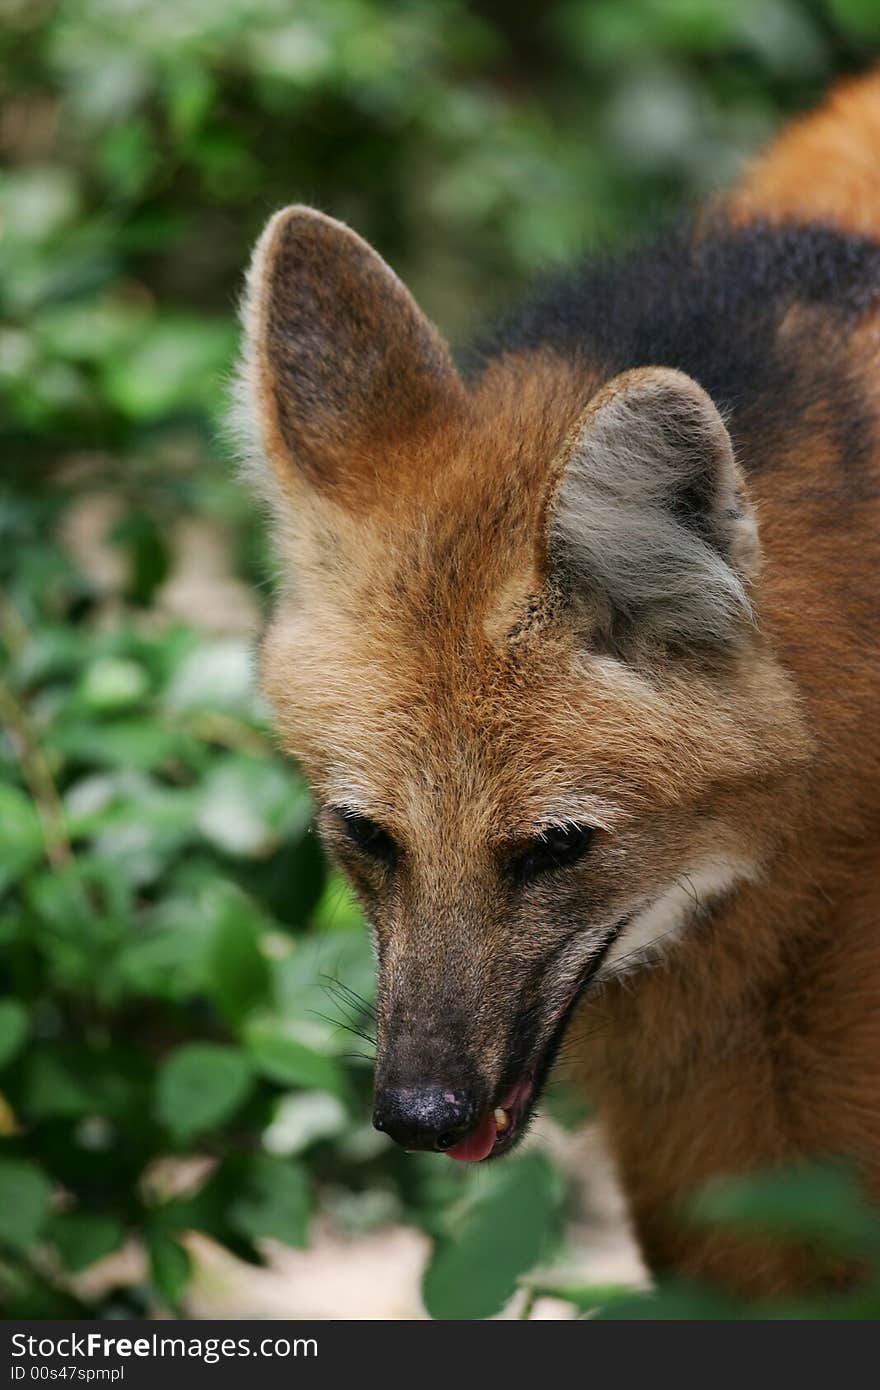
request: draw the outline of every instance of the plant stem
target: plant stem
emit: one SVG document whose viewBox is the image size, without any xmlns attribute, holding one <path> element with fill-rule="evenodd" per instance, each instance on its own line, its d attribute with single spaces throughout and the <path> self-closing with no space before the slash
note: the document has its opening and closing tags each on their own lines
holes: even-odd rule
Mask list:
<svg viewBox="0 0 880 1390">
<path fill-rule="evenodd" d="M 67 834 L 63 806 L 48 761 L 28 712 L 5 679 L 0 676 L 0 723 L 5 725 L 19 760 L 21 771 L 40 819 L 47 859 L 52 868 L 59 869 L 74 863 L 73 851 Z M 26 638 L 26 631 L 17 612 L 7 600 L 0 598 L 0 637 L 12 655 L 20 651 Z"/>
</svg>

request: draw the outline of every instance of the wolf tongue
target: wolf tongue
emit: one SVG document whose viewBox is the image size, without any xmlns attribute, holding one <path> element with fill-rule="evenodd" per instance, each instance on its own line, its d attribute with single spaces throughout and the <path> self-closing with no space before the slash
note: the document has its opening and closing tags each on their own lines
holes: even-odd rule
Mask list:
<svg viewBox="0 0 880 1390">
<path fill-rule="evenodd" d="M 494 1111 L 490 1110 L 480 1124 L 477 1130 L 467 1138 L 447 1151 L 449 1157 L 462 1162 L 477 1162 L 486 1158 L 493 1148 L 496 1139 L 497 1127 Z"/>
</svg>

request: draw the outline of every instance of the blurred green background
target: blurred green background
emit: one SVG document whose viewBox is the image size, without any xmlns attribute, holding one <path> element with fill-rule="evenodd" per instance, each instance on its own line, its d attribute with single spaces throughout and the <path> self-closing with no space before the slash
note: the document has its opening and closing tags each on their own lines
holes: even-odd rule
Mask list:
<svg viewBox="0 0 880 1390">
<path fill-rule="evenodd" d="M 237 485 L 221 428 L 243 266 L 267 214 L 286 201 L 309 201 L 356 226 L 394 264 L 447 334 L 458 339 L 549 264 L 633 235 L 735 176 L 744 156 L 837 77 L 871 62 L 880 33 L 878 0 L 559 0 L 541 6 L 485 0 L 0 0 L 0 1082 L 0 1292 L 7 1315 L 185 1312 L 193 1267 L 188 1231 L 201 1231 L 245 1261 L 260 1261 L 265 1237 L 306 1246 L 318 1220 L 344 1237 L 395 1223 L 426 1230 L 435 1246 L 424 1295 L 433 1316 L 491 1315 L 538 1260 L 564 1262 L 569 1183 L 542 1151 L 476 1176 L 440 1159 L 402 1156 L 369 1128 L 371 959 L 365 932 L 341 885 L 327 874 L 310 827 L 307 791 L 277 754 L 251 679 L 251 641 L 273 587 L 257 514 Z M 821 1173 L 808 1201 L 866 1229 L 841 1176 Z M 722 1316 L 708 1295 L 673 1290 L 651 1316 Z M 615 1306 L 608 1290 L 567 1289 L 575 1307 Z M 762 1221 L 778 1207 L 763 1188 L 752 1201 Z"/>
</svg>

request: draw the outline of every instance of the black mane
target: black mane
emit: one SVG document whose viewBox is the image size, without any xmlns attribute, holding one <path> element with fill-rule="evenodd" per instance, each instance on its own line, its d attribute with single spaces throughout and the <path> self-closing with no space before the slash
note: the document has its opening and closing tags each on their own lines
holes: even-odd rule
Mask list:
<svg viewBox="0 0 880 1390">
<path fill-rule="evenodd" d="M 777 426 L 792 423 L 792 414 L 822 402 L 833 411 L 836 429 L 846 431 L 846 453 L 862 452 L 864 407 L 843 351 L 849 329 L 880 296 L 880 245 L 868 239 L 812 224 L 730 226 L 719 219 L 696 234 L 692 223 L 677 226 L 646 247 L 585 263 L 547 279 L 525 303 L 478 339 L 464 357 L 466 371 L 477 374 L 492 357 L 550 347 L 607 377 L 629 368 L 652 365 L 675 367 L 691 375 L 711 394 L 724 415 L 747 467 L 752 471 L 769 464 Z M 815 310 L 781 338 L 779 331 L 786 313 L 794 306 Z"/>
</svg>

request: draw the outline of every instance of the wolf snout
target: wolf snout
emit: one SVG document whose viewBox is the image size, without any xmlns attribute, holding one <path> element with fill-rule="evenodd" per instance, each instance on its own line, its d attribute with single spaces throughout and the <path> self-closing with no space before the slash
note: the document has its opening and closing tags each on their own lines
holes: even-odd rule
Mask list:
<svg viewBox="0 0 880 1390">
<path fill-rule="evenodd" d="M 474 1092 L 435 1085 L 384 1088 L 377 1093 L 373 1117 L 373 1125 L 408 1150 L 448 1150 L 465 1138 L 477 1119 L 478 1102 Z"/>
</svg>

